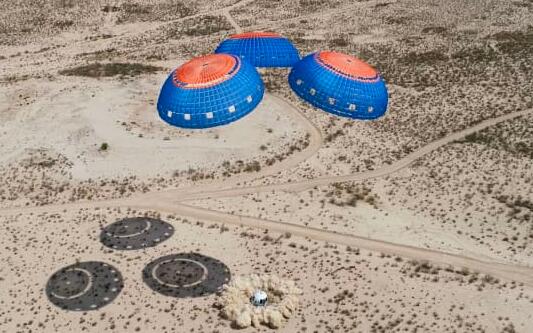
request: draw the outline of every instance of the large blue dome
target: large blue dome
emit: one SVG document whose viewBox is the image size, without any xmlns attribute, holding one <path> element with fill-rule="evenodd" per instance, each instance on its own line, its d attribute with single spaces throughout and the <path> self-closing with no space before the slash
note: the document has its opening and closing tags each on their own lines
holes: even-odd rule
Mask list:
<svg viewBox="0 0 533 333">
<path fill-rule="evenodd" d="M 303 99 L 318 108 L 336 115 L 357 119 L 374 119 L 383 116 L 387 110 L 388 96 L 386 85 L 379 73 L 372 67 L 366 63 L 352 56 L 336 52 L 323 51 L 306 56 L 294 66 L 289 75 L 289 83 L 294 92 Z"/>
<path fill-rule="evenodd" d="M 236 34 L 231 36 L 220 44 L 215 51 L 215 53 L 224 53 L 238 56 L 243 60 L 247 61 L 255 67 L 291 67 L 300 60 L 299 54 L 297 50 L 290 41 L 286 38 L 274 33 L 262 32 L 249 32 L 247 33 Z"/>
<path fill-rule="evenodd" d="M 162 87 L 157 104 L 159 115 L 165 122 L 178 127 L 189 128 L 207 128 L 226 124 L 242 118 L 253 110 L 262 99 L 264 91 L 264 85 L 258 73 L 254 67 L 235 56 L 226 54 L 214 54 L 195 58 L 181 66 L 171 73 Z"/>
</svg>

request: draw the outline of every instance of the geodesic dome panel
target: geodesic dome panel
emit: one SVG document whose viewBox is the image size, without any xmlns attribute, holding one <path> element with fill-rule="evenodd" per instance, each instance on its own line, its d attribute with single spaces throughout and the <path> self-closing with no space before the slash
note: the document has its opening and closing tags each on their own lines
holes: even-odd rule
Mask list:
<svg viewBox="0 0 533 333">
<path fill-rule="evenodd" d="M 165 82 L 160 93 L 157 106 L 160 117 L 166 122 L 177 127 L 188 128 L 207 128 L 230 123 L 243 117 L 255 109 L 262 99 L 264 92 L 264 85 L 258 73 L 254 67 L 235 56 L 226 54 L 214 54 L 195 58 L 184 64 L 171 73 Z"/>
<path fill-rule="evenodd" d="M 248 62 L 256 67 L 291 67 L 300 60 L 298 51 L 288 39 L 276 33 L 262 32 L 248 32 L 246 33 L 236 34 L 232 35 L 218 46 L 214 53 L 223 53 L 235 55 Z"/>
<path fill-rule="evenodd" d="M 289 75 L 289 83 L 294 92 L 301 98 L 314 106 L 332 114 L 355 119 L 375 119 L 384 115 L 387 109 L 388 101 L 388 92 L 384 81 L 379 73 L 367 63 L 352 56 L 336 52 L 323 51 L 306 56 L 294 66 Z"/>
</svg>

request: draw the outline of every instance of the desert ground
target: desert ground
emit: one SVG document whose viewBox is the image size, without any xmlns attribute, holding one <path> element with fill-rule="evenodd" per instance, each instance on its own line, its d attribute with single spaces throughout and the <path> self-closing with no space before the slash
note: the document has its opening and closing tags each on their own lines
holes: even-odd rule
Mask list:
<svg viewBox="0 0 533 333">
<path fill-rule="evenodd" d="M 231 277 L 270 273 L 294 281 L 301 290 L 300 306 L 279 332 L 533 332 L 533 61 L 533 2 L 529 0 L 438 1 L 254 0 L 89 0 L 19 0 L 0 4 L 0 332 L 231 332 L 237 329 L 222 316 L 219 302 L 222 285 Z M 170 71 L 194 56 L 211 53 L 220 41 L 232 33 L 257 30 L 276 31 L 291 39 L 303 55 L 319 50 L 335 50 L 355 55 L 376 66 L 388 84 L 389 108 L 385 117 L 374 121 L 356 121 L 332 116 L 301 101 L 287 86 L 288 69 L 260 69 L 267 91 L 258 109 L 231 125 L 204 130 L 174 129 L 158 118 L 156 104 L 161 85 Z M 192 262 L 203 263 L 188 270 L 193 277 L 207 266 L 199 293 L 186 294 L 153 287 L 169 276 L 155 274 L 169 262 Z M 109 244 L 110 229 L 125 218 L 140 218 L 153 238 Z M 78 295 L 74 287 L 57 284 L 57 276 L 78 270 L 72 280 L 88 288 Z M 92 268 L 106 273 L 104 280 L 83 280 Z M 69 297 L 86 297 L 86 304 L 71 306 Z M 274 330 L 263 327 L 241 329 L 245 332 Z"/>
</svg>

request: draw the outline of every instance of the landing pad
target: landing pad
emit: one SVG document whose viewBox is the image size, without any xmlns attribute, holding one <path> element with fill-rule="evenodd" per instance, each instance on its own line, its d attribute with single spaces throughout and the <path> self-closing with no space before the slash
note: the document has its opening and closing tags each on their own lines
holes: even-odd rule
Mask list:
<svg viewBox="0 0 533 333">
<path fill-rule="evenodd" d="M 45 292 L 48 298 L 53 304 L 65 310 L 80 311 L 96 310 L 112 302 L 117 296 L 124 286 L 122 276 L 114 267 L 102 262 L 91 261 L 74 264 L 61 269 L 53 274 L 48 281 Z"/>
<path fill-rule="evenodd" d="M 136 217 L 132 218 L 125 218 L 107 226 L 103 229 L 100 235 L 100 241 L 107 247 L 118 250 L 135 250 L 155 246 L 171 237 L 174 232 L 174 228 L 168 223 L 158 219 L 143 217 Z"/>
<path fill-rule="evenodd" d="M 157 259 L 148 264 L 143 271 L 143 281 L 153 290 L 164 295 L 178 298 L 191 297 L 198 297 L 208 295 L 220 291 L 223 285 L 229 282 L 231 274 L 227 266 L 223 263 L 216 259 L 196 253 L 181 253 L 165 256 Z"/>
</svg>

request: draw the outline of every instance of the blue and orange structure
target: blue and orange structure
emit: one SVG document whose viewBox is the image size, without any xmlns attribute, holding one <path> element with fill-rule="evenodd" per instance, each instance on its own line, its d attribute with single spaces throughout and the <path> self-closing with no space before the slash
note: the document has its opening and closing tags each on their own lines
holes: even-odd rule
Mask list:
<svg viewBox="0 0 533 333">
<path fill-rule="evenodd" d="M 245 116 L 255 109 L 262 99 L 264 92 L 264 85 L 257 71 L 253 66 L 236 56 L 228 54 L 212 54 L 194 58 L 176 69 L 169 75 L 162 87 L 157 104 L 159 116 L 166 122 L 174 126 L 185 128 L 206 128 L 228 124 Z"/>
<path fill-rule="evenodd" d="M 217 54 L 222 53 L 235 55 L 248 62 L 255 67 L 291 67 L 300 60 L 299 53 L 290 40 L 276 33 L 270 32 L 246 32 L 244 33 L 234 34 L 220 43 L 214 52 Z"/>
<path fill-rule="evenodd" d="M 367 63 L 353 56 L 333 51 L 321 51 L 309 55 L 305 57 L 293 67 L 289 75 L 289 84 L 294 92 L 302 99 L 316 107 L 335 115 L 356 119 L 368 120 L 382 117 L 386 112 L 388 104 L 388 92 L 384 81 L 379 72 Z"/>
</svg>

